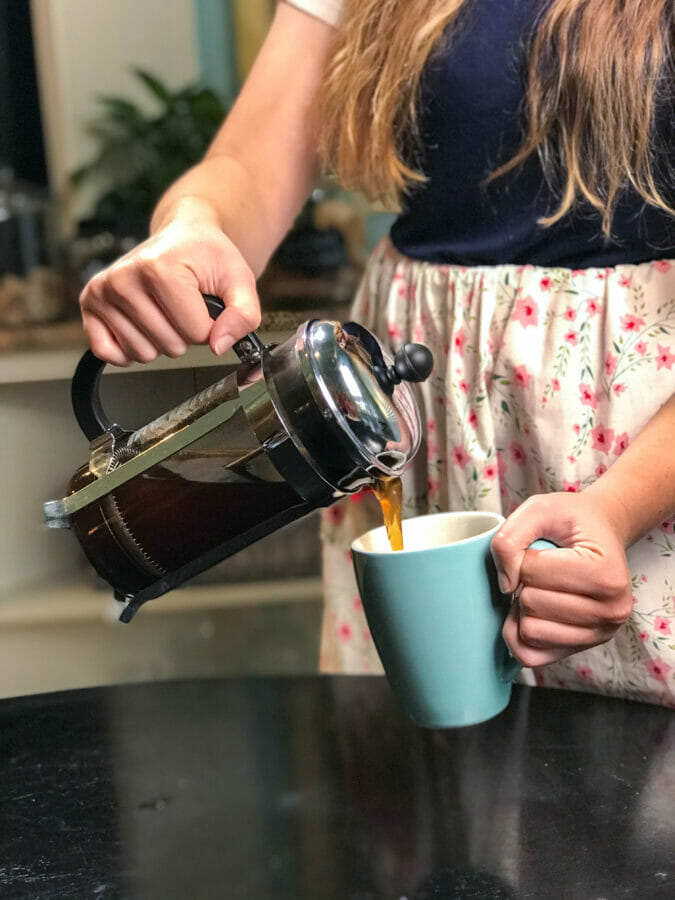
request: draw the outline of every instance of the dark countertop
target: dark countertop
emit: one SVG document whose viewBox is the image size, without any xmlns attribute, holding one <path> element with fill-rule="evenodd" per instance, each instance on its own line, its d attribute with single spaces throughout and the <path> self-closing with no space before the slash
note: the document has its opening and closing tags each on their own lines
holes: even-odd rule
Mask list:
<svg viewBox="0 0 675 900">
<path fill-rule="evenodd" d="M 640 898 L 675 896 L 675 717 L 663 708 L 562 691 L 517 687 L 509 709 L 488 723 L 453 731 L 420 731 L 401 715 L 384 678 L 316 677 L 162 683 L 77 691 L 0 701 L 0 898 L 269 898 L 273 900 L 426 900 L 430 898 Z"/>
</svg>

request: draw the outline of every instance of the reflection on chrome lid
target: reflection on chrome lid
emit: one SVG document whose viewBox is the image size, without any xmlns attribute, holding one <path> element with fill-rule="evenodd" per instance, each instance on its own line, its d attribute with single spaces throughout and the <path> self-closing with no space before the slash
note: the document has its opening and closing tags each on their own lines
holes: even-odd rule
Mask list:
<svg viewBox="0 0 675 900">
<path fill-rule="evenodd" d="M 349 322 L 344 326 L 329 320 L 316 320 L 307 324 L 303 337 L 304 360 L 301 364 L 315 401 L 326 416 L 332 415 L 366 469 L 375 469 L 385 474 L 396 475 L 401 473 L 418 448 L 420 439 L 420 424 L 413 393 L 409 384 L 403 381 L 393 386 L 390 393 L 384 390 L 374 373 L 374 366 L 383 363 L 391 367 L 392 362 L 371 333 Z"/>
</svg>

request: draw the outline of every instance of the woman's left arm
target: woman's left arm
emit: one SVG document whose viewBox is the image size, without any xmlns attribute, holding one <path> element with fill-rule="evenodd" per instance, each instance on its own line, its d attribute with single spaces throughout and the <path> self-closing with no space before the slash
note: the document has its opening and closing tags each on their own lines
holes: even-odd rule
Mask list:
<svg viewBox="0 0 675 900">
<path fill-rule="evenodd" d="M 493 540 L 492 549 L 502 591 L 516 595 L 502 633 L 512 652 L 526 667 L 541 666 L 609 640 L 629 616 L 632 608 L 632 590 L 625 550 L 675 510 L 675 394 L 659 410 L 628 448 L 598 480 L 581 492 L 534 495 L 509 516 Z M 526 550 L 535 538 L 548 538 L 560 547 L 554 550 Z"/>
</svg>

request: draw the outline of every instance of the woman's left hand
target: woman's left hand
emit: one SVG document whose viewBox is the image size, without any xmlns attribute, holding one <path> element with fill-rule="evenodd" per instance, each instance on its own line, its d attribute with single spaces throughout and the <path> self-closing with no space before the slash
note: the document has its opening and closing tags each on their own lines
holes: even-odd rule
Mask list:
<svg viewBox="0 0 675 900">
<path fill-rule="evenodd" d="M 503 628 L 503 636 L 513 655 L 526 667 L 542 666 L 609 640 L 630 615 L 633 605 L 631 580 L 623 545 L 611 520 L 591 497 L 582 492 L 538 495 L 529 498 L 509 516 L 492 541 L 491 550 L 498 572 L 501 591 L 513 594 L 512 606 Z M 538 538 L 547 538 L 560 549 L 528 550 L 529 545 Z"/>
</svg>

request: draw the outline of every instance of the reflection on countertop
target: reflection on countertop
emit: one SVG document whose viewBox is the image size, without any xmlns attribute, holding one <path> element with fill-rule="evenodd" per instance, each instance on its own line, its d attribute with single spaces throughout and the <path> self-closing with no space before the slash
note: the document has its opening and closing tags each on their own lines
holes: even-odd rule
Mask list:
<svg viewBox="0 0 675 900">
<path fill-rule="evenodd" d="M 0 703 L 0 796 L 4 826 L 0 835 L 0 881 L 3 897 L 76 897 L 249 898 L 253 900 L 451 900 L 538 900 L 550 898 L 665 898 L 673 896 L 672 848 L 675 837 L 671 788 L 675 761 L 675 720 L 665 708 L 560 690 L 516 687 L 510 706 L 496 718 L 476 726 L 438 731 L 415 728 L 400 712 L 384 677 L 344 677 L 218 679 L 120 687 L 18 699 Z"/>
</svg>

